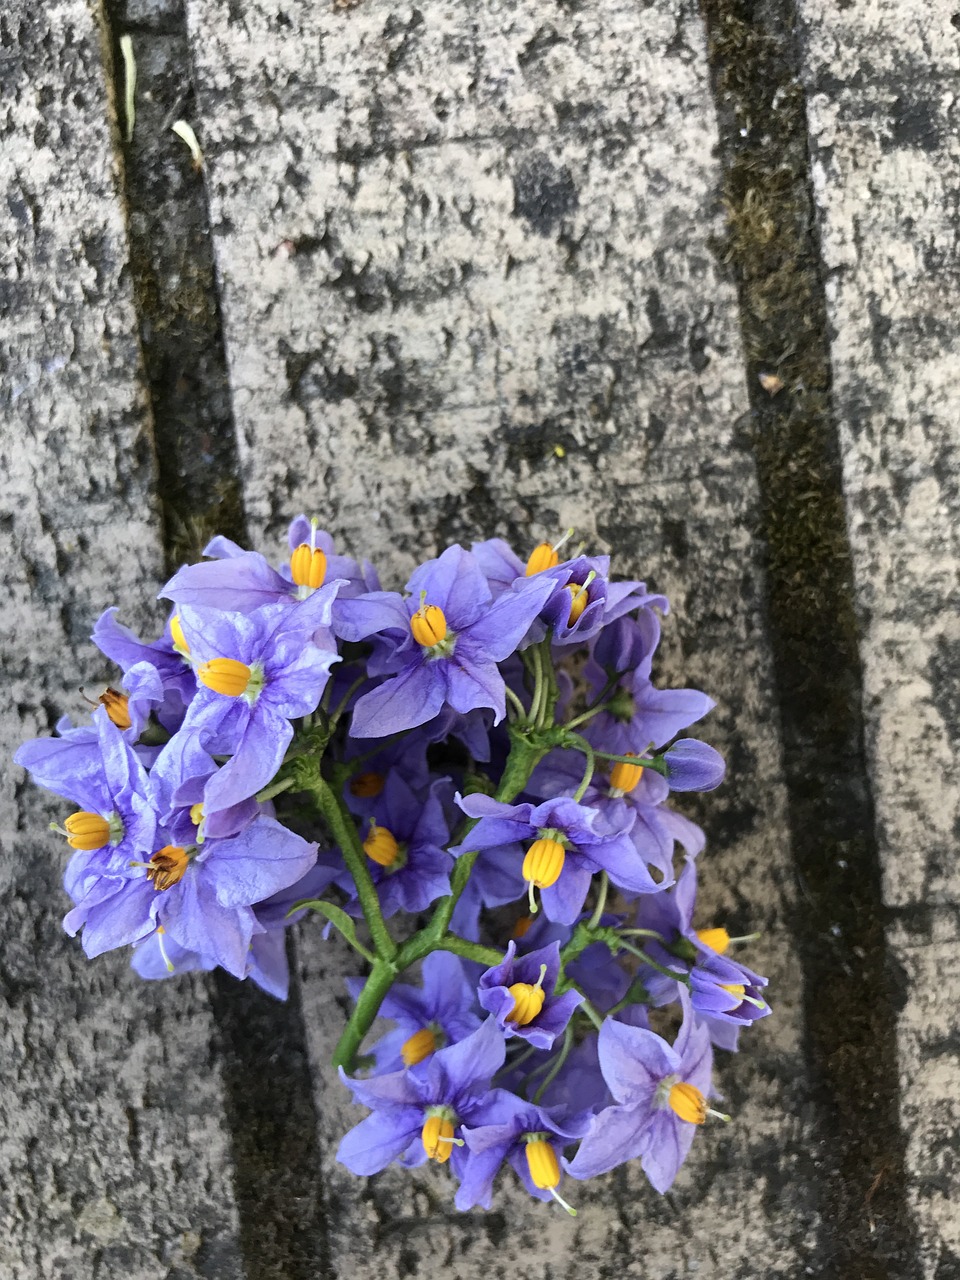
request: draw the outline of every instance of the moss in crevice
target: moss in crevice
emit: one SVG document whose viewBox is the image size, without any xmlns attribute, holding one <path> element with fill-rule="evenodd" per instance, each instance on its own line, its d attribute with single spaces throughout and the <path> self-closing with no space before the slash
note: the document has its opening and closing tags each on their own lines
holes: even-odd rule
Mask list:
<svg viewBox="0 0 960 1280">
<path fill-rule="evenodd" d="M 720 126 L 727 233 L 714 249 L 737 277 L 752 409 L 753 441 L 761 495 L 761 528 L 766 554 L 770 623 L 783 731 L 791 832 L 801 892 L 795 927 L 804 966 L 807 1054 L 818 1107 L 817 1144 L 807 1176 L 821 1191 L 823 1272 L 844 1280 L 911 1280 L 917 1273 L 916 1246 L 905 1202 L 904 1141 L 899 1125 L 894 986 L 885 944 L 879 863 L 863 744 L 862 689 L 851 559 L 845 521 L 837 428 L 831 404 L 828 328 L 810 176 L 804 95 L 799 79 L 793 0 L 700 0 L 708 24 L 711 70 Z"/>
</svg>

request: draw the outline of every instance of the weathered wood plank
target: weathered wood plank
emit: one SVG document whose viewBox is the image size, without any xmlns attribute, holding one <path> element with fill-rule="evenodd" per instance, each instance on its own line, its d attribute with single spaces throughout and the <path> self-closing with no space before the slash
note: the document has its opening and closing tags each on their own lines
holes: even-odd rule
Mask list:
<svg viewBox="0 0 960 1280">
<path fill-rule="evenodd" d="M 756 543 L 756 475 L 736 422 L 746 407 L 733 290 L 720 280 L 707 241 L 718 228 L 716 134 L 707 85 L 703 31 L 694 5 L 666 1 L 645 7 L 613 0 L 592 6 L 481 3 L 466 13 L 434 2 L 404 8 L 373 0 L 356 7 L 188 4 L 248 512 L 261 543 L 301 507 L 314 512 L 355 550 L 372 555 L 393 581 L 448 541 L 502 533 L 523 547 L 569 523 L 617 553 L 622 571 L 644 573 L 675 600 L 661 676 L 706 686 L 720 698 L 708 732 L 731 756 L 735 781 L 702 809 L 713 849 L 703 857 L 709 898 L 721 918 L 768 930 L 756 962 L 773 978 L 777 1016 L 756 1030 L 743 1057 L 721 1065 L 721 1080 L 738 1120 L 729 1132 L 706 1132 L 675 1194 L 660 1201 L 633 1169 L 581 1190 L 577 1222 L 546 1219 L 505 1183 L 494 1214 L 455 1219 L 443 1177 L 390 1171 L 365 1186 L 332 1162 L 336 1141 L 356 1116 L 324 1065 L 340 1025 L 347 956 L 309 931 L 301 951 L 324 1144 L 333 1269 L 361 1278 L 411 1274 L 428 1252 L 460 1276 L 671 1275 L 722 1262 L 727 1273 L 794 1274 L 812 1254 L 816 1213 L 800 1034 L 798 978 L 784 924 L 793 892 Z"/>
<path fill-rule="evenodd" d="M 928 1277 L 960 1274 L 956 1205 L 960 1179 L 950 1149 L 956 1138 L 955 1080 L 960 988 L 946 959 L 956 948 L 955 909 L 960 897 L 956 841 L 960 812 L 960 622 L 960 436 L 956 428 L 960 359 L 955 299 L 960 281 L 956 223 L 960 181 L 956 96 L 960 49 L 955 6 L 936 0 L 856 0 L 842 7 L 819 0 L 802 0 L 812 156 L 833 338 L 834 394 L 841 426 L 845 495 L 860 609 L 867 737 L 877 811 L 886 903 L 907 912 L 890 931 L 891 946 L 907 977 L 899 1027 L 903 1119 L 925 1270 Z"/>
<path fill-rule="evenodd" d="M 23 737 L 49 733 L 60 713 L 85 714 L 77 686 L 108 674 L 86 637 L 99 610 L 116 601 L 132 625 L 157 625 L 150 602 L 163 572 L 150 418 L 140 362 L 103 42 L 93 6 L 81 0 L 38 6 L 15 1 L 0 17 L 0 182 L 10 217 L 0 232 L 0 371 L 2 506 L 0 658 L 7 692 L 0 715 L 0 889 L 4 923 L 0 983 L 0 1271 L 8 1280 L 36 1280 L 38 1276 L 140 1280 L 241 1275 L 219 1076 L 211 1061 L 211 1020 L 202 982 L 149 988 L 128 970 L 123 953 L 88 962 L 58 924 L 68 902 L 59 884 L 65 853 L 47 827 L 65 808 L 30 785 L 8 759 Z"/>
</svg>

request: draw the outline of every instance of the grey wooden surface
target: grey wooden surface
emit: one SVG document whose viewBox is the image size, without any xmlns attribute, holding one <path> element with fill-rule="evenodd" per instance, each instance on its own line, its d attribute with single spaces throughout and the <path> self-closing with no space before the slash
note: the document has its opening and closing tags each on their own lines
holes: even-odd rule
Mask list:
<svg viewBox="0 0 960 1280">
<path fill-rule="evenodd" d="M 758 4 L 709 0 L 706 20 L 690 0 L 441 3 L 185 0 L 62 0 L 39 9 L 18 0 L 0 18 L 0 173 L 5 191 L 0 312 L 4 704 L 0 713 L 3 923 L 0 951 L 0 1278 L 403 1277 L 442 1267 L 456 1277 L 823 1276 L 939 1280 L 960 1276 L 957 1156 L 957 708 L 956 271 L 958 175 L 954 101 L 960 34 L 947 3 Z M 106 603 L 149 627 L 164 563 L 216 515 L 276 556 L 287 519 L 305 508 L 392 581 L 449 542 L 502 534 L 523 546 L 570 524 L 673 599 L 660 677 L 701 685 L 718 699 L 707 734 L 731 761 L 725 788 L 688 809 L 707 829 L 703 893 L 720 917 L 764 932 L 755 963 L 770 976 L 775 1010 L 718 1069 L 734 1124 L 702 1133 L 673 1193 L 660 1199 L 631 1168 L 577 1189 L 578 1219 L 549 1215 L 504 1183 L 492 1213 L 456 1217 L 440 1170 L 356 1180 L 332 1160 L 338 1137 L 356 1116 L 325 1063 L 342 1021 L 348 954 L 307 927 L 296 938 L 294 998 L 283 1010 L 233 1004 L 225 985 L 196 977 L 145 987 L 117 954 L 89 963 L 60 931 L 62 849 L 44 827 L 56 810 L 8 761 L 17 742 L 80 707 L 76 686 L 105 674 L 85 636 Z M 800 848 L 796 731 L 780 694 L 790 660 L 769 581 L 758 369 L 782 350 L 756 351 L 726 239 L 723 177 L 741 144 L 722 93 L 718 33 L 724 21 L 755 22 L 802 79 L 809 119 L 810 170 L 818 221 L 802 232 L 820 254 L 833 386 L 821 417 L 840 450 L 868 752 L 844 763 L 877 803 L 862 866 L 888 939 L 868 961 L 887 1009 L 881 1046 L 816 1014 L 819 940 L 855 983 L 862 959 L 820 910 Z M 119 137 L 114 40 L 127 30 L 141 59 L 139 124 L 131 147 Z M 868 1055 L 892 1064 L 867 1075 L 894 1123 L 875 1145 L 837 1150 L 884 1109 L 855 1088 Z M 202 176 L 167 126 L 188 117 L 205 148 Z M 774 564 L 815 584 L 816 567 Z"/>
</svg>

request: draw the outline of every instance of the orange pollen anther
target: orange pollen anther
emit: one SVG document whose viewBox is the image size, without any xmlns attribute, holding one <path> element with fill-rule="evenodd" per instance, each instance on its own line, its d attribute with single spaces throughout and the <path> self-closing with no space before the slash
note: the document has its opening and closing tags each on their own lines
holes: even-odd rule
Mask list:
<svg viewBox="0 0 960 1280">
<path fill-rule="evenodd" d="M 399 856 L 399 844 L 391 831 L 384 827 L 373 825 L 363 844 L 363 849 L 371 860 L 384 867 L 390 867 L 396 862 Z"/>
<path fill-rule="evenodd" d="M 559 553 L 548 543 L 544 542 L 535 547 L 528 559 L 525 571 L 525 576 L 532 576 L 542 571 L 556 566 L 559 562 Z"/>
<path fill-rule="evenodd" d="M 565 862 L 564 846 L 554 839 L 541 837 L 531 845 L 524 858 L 522 869 L 523 879 L 533 884 L 536 888 L 543 889 L 552 886 L 559 877 Z"/>
<path fill-rule="evenodd" d="M 101 848 L 108 843 L 110 836 L 109 822 L 98 814 L 86 811 L 80 811 L 67 817 L 64 824 L 66 830 L 69 834 L 67 843 L 74 849 L 89 851 Z"/>
<path fill-rule="evenodd" d="M 559 1163 L 555 1149 L 544 1137 L 537 1136 L 527 1141 L 525 1153 L 529 1172 L 534 1185 L 540 1189 L 552 1189 L 559 1185 L 560 1177 Z"/>
<path fill-rule="evenodd" d="M 157 891 L 163 891 L 178 883 L 182 878 L 189 863 L 189 857 L 184 847 L 170 845 L 154 853 L 147 865 L 147 876 Z"/>
<path fill-rule="evenodd" d="M 694 1124 L 704 1124 L 708 1113 L 707 1101 L 701 1091 L 694 1085 L 687 1083 L 677 1083 L 671 1087 L 668 1099 L 669 1106 L 681 1120 Z"/>
<path fill-rule="evenodd" d="M 185 653 L 189 653 L 189 646 L 185 639 L 180 619 L 178 614 L 174 614 L 170 619 L 169 624 L 170 633 L 175 647 Z"/>
<path fill-rule="evenodd" d="M 511 937 L 516 940 L 521 940 L 527 933 L 532 926 L 535 918 L 531 915 L 526 915 L 519 918 L 514 926 Z"/>
<path fill-rule="evenodd" d="M 290 566 L 293 582 L 298 586 L 317 589 L 324 583 L 327 567 L 327 559 L 325 554 L 320 548 L 313 548 L 307 543 L 301 543 L 290 555 Z"/>
<path fill-rule="evenodd" d="M 444 1163 L 449 1160 L 454 1143 L 454 1122 L 445 1115 L 428 1115 L 422 1128 L 421 1139 L 428 1158 L 439 1163 Z"/>
<path fill-rule="evenodd" d="M 506 1016 L 505 1020 L 514 1023 L 519 1026 L 525 1026 L 534 1020 L 541 1012 L 545 1001 L 545 993 L 542 986 L 525 983 L 514 983 L 507 989 L 514 1001 L 513 1009 Z"/>
<path fill-rule="evenodd" d="M 729 947 L 731 939 L 727 930 L 722 927 L 696 930 L 696 935 L 701 943 L 719 954 L 724 954 Z"/>
<path fill-rule="evenodd" d="M 385 779 L 382 774 L 370 771 L 361 773 L 355 776 L 349 784 L 350 793 L 357 798 L 374 798 L 380 795 L 385 785 Z"/>
<path fill-rule="evenodd" d="M 434 1053 L 438 1047 L 436 1033 L 429 1027 L 424 1027 L 410 1036 L 402 1045 L 401 1053 L 404 1064 L 408 1067 L 414 1066 Z"/>
<path fill-rule="evenodd" d="M 132 723 L 128 710 L 128 697 L 112 687 L 106 690 L 98 699 L 99 703 L 105 707 L 108 716 L 112 723 L 121 730 L 129 729 Z"/>
<path fill-rule="evenodd" d="M 621 761 L 616 763 L 611 771 L 610 780 L 611 786 L 624 794 L 632 792 L 639 783 L 643 774 L 643 766 L 638 764 L 629 764 Z M 633 756 L 637 753 L 630 752 L 625 754 Z"/>
<path fill-rule="evenodd" d="M 567 623 L 568 627 L 574 625 L 582 615 L 588 603 L 587 589 L 585 584 L 568 584 L 566 588 L 571 596 L 571 605 Z"/>
<path fill-rule="evenodd" d="M 410 623 L 411 632 L 416 642 L 426 648 L 431 648 L 443 642 L 447 636 L 447 625 L 444 613 L 440 607 L 435 605 L 425 605 L 418 609 L 411 618 Z"/>
<path fill-rule="evenodd" d="M 245 693 L 250 682 L 251 668 L 238 660 L 227 658 L 215 658 L 201 664 L 197 672 L 197 679 L 204 685 L 216 693 L 230 697 L 239 697 Z"/>
</svg>

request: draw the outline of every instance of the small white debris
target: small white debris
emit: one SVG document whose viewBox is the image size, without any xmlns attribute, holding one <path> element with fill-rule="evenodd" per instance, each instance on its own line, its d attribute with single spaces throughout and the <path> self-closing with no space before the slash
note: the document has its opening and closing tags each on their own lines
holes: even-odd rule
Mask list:
<svg viewBox="0 0 960 1280">
<path fill-rule="evenodd" d="M 194 168 L 199 172 L 203 167 L 203 154 L 193 129 L 185 120 L 177 120 L 171 127 L 173 132 L 180 137 L 190 150 L 193 160 Z"/>
<path fill-rule="evenodd" d="M 131 142 L 133 137 L 136 113 L 135 108 L 135 97 L 137 74 L 137 67 L 133 49 L 132 39 L 130 35 L 124 33 L 119 40 L 119 44 L 124 63 L 124 111 L 126 128 L 125 137 L 127 143 Z"/>
</svg>

